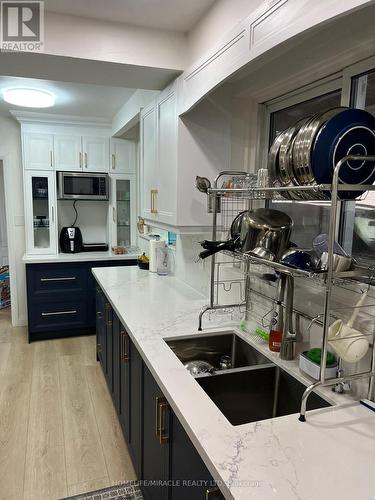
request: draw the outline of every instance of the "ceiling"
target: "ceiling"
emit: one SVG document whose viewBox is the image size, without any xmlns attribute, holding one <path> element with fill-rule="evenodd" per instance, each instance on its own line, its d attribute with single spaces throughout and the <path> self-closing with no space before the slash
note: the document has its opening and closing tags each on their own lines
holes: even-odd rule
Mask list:
<svg viewBox="0 0 375 500">
<path fill-rule="evenodd" d="M 211 6 L 217 0 L 104 0 L 45 0 L 45 7 L 47 11 L 103 20 L 123 23 L 145 27 L 183 32 L 188 32 Z"/>
<path fill-rule="evenodd" d="M 56 95 L 56 102 L 53 107 L 41 109 L 19 107 L 5 102 L 0 94 L 0 114 L 8 114 L 10 109 L 33 111 L 40 111 L 44 113 L 71 115 L 83 117 L 94 117 L 110 121 L 120 108 L 130 97 L 133 93 L 134 89 L 86 84 L 61 82 L 13 77 L 0 76 L 0 92 L 3 88 L 12 87 L 29 87 L 48 90 Z"/>
</svg>

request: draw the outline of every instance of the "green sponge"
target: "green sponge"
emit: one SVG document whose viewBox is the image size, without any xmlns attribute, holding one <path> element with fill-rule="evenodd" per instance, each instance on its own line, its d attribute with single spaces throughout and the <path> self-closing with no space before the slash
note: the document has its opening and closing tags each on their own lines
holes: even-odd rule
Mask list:
<svg viewBox="0 0 375 500">
<path fill-rule="evenodd" d="M 307 357 L 313 362 L 319 365 L 321 364 L 322 350 L 321 348 L 312 348 L 306 353 L 306 357 Z M 336 359 L 334 355 L 330 352 L 328 350 L 327 354 L 326 367 L 331 366 L 335 364 L 336 363 Z"/>
</svg>

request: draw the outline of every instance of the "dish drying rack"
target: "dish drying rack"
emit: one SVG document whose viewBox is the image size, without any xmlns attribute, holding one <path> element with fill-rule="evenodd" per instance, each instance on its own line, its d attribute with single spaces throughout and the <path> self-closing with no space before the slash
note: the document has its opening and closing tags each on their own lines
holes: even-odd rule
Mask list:
<svg viewBox="0 0 375 500">
<path fill-rule="evenodd" d="M 253 187 L 235 188 L 218 187 L 218 183 L 224 176 L 247 177 L 249 173 L 240 171 L 223 171 L 216 178 L 212 187 L 208 188 L 207 195 L 213 198 L 212 209 L 213 218 L 212 229 L 212 240 L 216 241 L 219 235 L 226 237 L 231 223 L 235 216 L 241 211 L 253 208 L 254 202 L 271 200 L 278 201 L 283 198 L 281 193 L 286 192 L 293 196 L 288 196 L 290 204 L 303 200 L 304 193 L 308 193 L 308 197 L 305 201 L 322 201 L 322 198 L 331 204 L 328 238 L 328 263 L 326 271 L 318 272 L 312 272 L 288 267 L 280 263 L 267 260 L 245 253 L 224 251 L 219 253 L 227 255 L 226 263 L 233 262 L 237 259 L 244 263 L 245 271 L 244 283 L 245 295 L 243 302 L 220 305 L 218 299 L 219 295 L 218 290 L 221 282 L 219 269 L 221 264 L 216 255 L 211 256 L 210 290 L 209 303 L 200 311 L 198 330 L 202 330 L 202 322 L 205 312 L 242 307 L 249 301 L 250 263 L 263 265 L 285 275 L 317 280 L 324 288 L 324 311 L 320 321 L 323 329 L 322 346 L 322 355 L 319 380 L 307 387 L 302 397 L 299 421 L 306 421 L 306 406 L 309 395 L 319 387 L 333 386 L 361 379 L 369 379 L 368 394 L 368 399 L 372 399 L 374 392 L 375 362 L 375 328 L 372 334 L 372 343 L 370 369 L 366 371 L 327 379 L 326 374 L 326 366 L 328 347 L 328 332 L 331 317 L 335 317 L 331 312 L 331 305 L 332 289 L 335 284 L 354 280 L 371 282 L 375 276 L 375 269 L 366 267 L 357 267 L 352 270 L 337 273 L 333 269 L 334 245 L 337 229 L 337 210 L 339 201 L 345 201 L 345 192 L 362 192 L 375 191 L 375 185 L 353 184 L 339 184 L 339 176 L 341 167 L 348 161 L 364 161 L 375 162 L 375 156 L 355 155 L 348 155 L 340 160 L 335 166 L 332 179 L 332 184 L 323 184 L 281 187 Z M 217 225 L 219 212 L 221 216 L 221 225 Z M 301 197 L 294 201 L 293 193 Z M 375 306 L 365 304 L 363 308 Z M 331 196 L 326 196 L 329 191 Z"/>
</svg>

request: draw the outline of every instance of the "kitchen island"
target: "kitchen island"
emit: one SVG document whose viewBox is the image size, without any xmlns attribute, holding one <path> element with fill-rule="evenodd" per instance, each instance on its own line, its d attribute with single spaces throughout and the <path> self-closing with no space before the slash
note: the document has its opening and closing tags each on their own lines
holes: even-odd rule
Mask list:
<svg viewBox="0 0 375 500">
<path fill-rule="evenodd" d="M 319 393 L 334 406 L 309 412 L 305 423 L 299 422 L 296 414 L 236 426 L 232 426 L 162 339 L 197 334 L 197 319 L 199 310 L 207 302 L 204 297 L 174 277 L 161 277 L 135 267 L 93 268 L 96 280 L 126 330 L 139 353 L 211 474 L 218 483 L 225 498 L 242 500 L 257 499 L 276 499 L 289 500 L 295 498 L 310 500 L 339 498 L 350 500 L 354 498 L 373 499 L 374 485 L 373 479 L 375 439 L 375 414 L 345 396 L 334 395 L 326 388 Z M 296 361 L 282 361 L 250 334 L 237 333 L 273 361 L 307 385 L 310 381 L 299 372 Z M 217 328 L 206 328 L 206 332 L 221 330 Z"/>
</svg>

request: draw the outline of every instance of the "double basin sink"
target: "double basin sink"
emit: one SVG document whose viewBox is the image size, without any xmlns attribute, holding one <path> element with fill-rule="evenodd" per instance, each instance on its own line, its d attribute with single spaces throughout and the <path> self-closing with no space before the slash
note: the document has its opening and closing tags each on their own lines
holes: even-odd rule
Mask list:
<svg viewBox="0 0 375 500">
<path fill-rule="evenodd" d="M 302 394 L 307 387 L 279 367 L 233 332 L 224 332 L 219 334 L 198 335 L 175 339 L 165 339 L 165 341 L 180 361 L 184 364 L 194 360 L 206 361 L 215 368 L 212 372 L 196 376 L 196 381 L 229 421 L 234 426 L 299 412 Z M 329 403 L 313 392 L 308 400 L 307 410 L 329 407 Z M 220 369 L 222 356 L 229 356 L 231 369 Z"/>
</svg>

